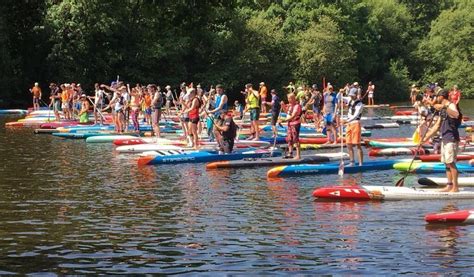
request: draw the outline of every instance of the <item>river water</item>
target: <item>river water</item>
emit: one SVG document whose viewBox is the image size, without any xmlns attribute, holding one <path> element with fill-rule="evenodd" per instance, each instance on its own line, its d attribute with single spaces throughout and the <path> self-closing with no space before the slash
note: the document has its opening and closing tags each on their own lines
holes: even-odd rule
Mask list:
<svg viewBox="0 0 474 277">
<path fill-rule="evenodd" d="M 16 273 L 95 274 L 134 274 L 155 273 L 172 274 L 221 273 L 240 273 L 263 274 L 272 272 L 322 274 L 381 274 L 408 273 L 471 274 L 474 261 L 474 226 L 429 226 L 422 220 L 426 213 L 456 208 L 474 208 L 472 201 L 416 201 L 352 203 L 315 202 L 310 194 L 316 187 L 345 183 L 380 185 L 394 184 L 402 175 L 393 170 L 355 174 L 346 174 L 342 180 L 336 175 L 296 177 L 275 181 L 266 181 L 266 168 L 216 171 L 206 171 L 203 164 L 188 165 L 137 167 L 135 158 L 113 152 L 111 145 L 87 145 L 84 141 L 64 140 L 45 135 L 33 135 L 29 129 L 5 129 L 4 123 L 18 118 L 0 117 L 0 274 Z M 372 137 L 410 136 L 414 127 L 404 126 L 399 129 L 374 130 Z M 463 107 L 464 113 L 474 118 L 474 101 L 465 101 Z M 416 183 L 417 176 L 410 176 L 404 184 Z"/>
</svg>

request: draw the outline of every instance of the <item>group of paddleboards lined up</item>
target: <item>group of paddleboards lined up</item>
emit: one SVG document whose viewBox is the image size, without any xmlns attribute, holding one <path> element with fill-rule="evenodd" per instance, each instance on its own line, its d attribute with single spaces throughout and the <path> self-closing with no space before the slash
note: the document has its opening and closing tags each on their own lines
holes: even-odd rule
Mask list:
<svg viewBox="0 0 474 277">
<path fill-rule="evenodd" d="M 393 186 L 381 186 L 351 185 L 319 187 L 312 193 L 316 200 L 345 201 L 372 201 L 442 199 L 474 199 L 474 191 L 464 190 L 464 187 L 474 186 L 474 178 L 467 175 L 474 172 L 474 147 L 470 145 L 471 124 L 459 108 L 459 98 L 454 101 L 450 92 L 438 86 L 428 88 L 422 98 L 418 94 L 412 106 L 370 105 L 364 105 L 362 101 L 365 96 L 357 82 L 341 88 L 337 94 L 330 83 L 323 83 L 322 93 L 317 85 L 296 87 L 291 83 L 285 87 L 285 98 L 274 89 L 270 90 L 271 101 L 265 83 L 261 82 L 257 91 L 252 84 L 246 84 L 242 92 L 245 105 L 235 100 L 233 110 L 222 85 L 210 86 L 208 91 L 199 85 L 181 83 L 178 93 L 168 85 L 163 92 L 156 84 L 131 86 L 117 79 L 109 85 L 95 84 L 94 96 L 88 96 L 76 84 L 50 85 L 50 102 L 42 102 L 41 90 L 37 83 L 31 90 L 34 105 L 32 110 L 0 110 L 0 114 L 26 114 L 26 118 L 6 123 L 6 127 L 33 127 L 36 134 L 49 134 L 60 139 L 83 139 L 87 143 L 111 143 L 118 154 L 136 157 L 138 166 L 192 163 L 206 163 L 205 170 L 266 168 L 269 181 L 292 176 L 337 174 L 341 175 L 368 171 L 399 170 L 404 176 Z M 407 122 L 417 125 L 412 138 L 370 138 L 373 130 L 385 128 L 398 128 Z M 419 179 L 419 186 L 405 187 L 404 182 L 409 173 L 424 174 L 446 173 L 445 178 L 427 176 Z M 364 109 L 383 108 L 392 112 L 393 116 L 363 117 Z M 373 98 L 375 86 L 370 82 L 366 94 Z M 364 161 L 363 146 L 368 148 L 369 161 Z M 428 222 L 441 222 L 437 216 L 430 216 Z M 463 128 L 469 133 L 462 137 L 458 130 Z M 411 156 L 387 160 L 387 156 Z M 470 212 L 463 223 L 470 223 Z"/>
</svg>

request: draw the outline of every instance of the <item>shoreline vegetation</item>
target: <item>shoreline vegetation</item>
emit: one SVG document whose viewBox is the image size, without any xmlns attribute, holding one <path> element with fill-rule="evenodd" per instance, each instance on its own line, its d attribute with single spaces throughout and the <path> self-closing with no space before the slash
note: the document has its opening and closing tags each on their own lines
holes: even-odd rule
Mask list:
<svg viewBox="0 0 474 277">
<path fill-rule="evenodd" d="M 85 92 L 92 92 L 94 82 L 112 80 L 118 75 L 127 82 L 168 84 L 180 84 L 184 79 L 205 85 L 223 83 L 231 102 L 239 97 L 241 87 L 248 82 L 255 84 L 263 80 L 282 94 L 283 88 L 290 80 L 297 84 L 321 84 L 329 81 L 336 87 L 343 87 L 345 83 L 358 79 L 363 85 L 371 81 L 377 86 L 377 102 L 407 101 L 412 83 L 423 89 L 426 84 L 436 82 L 447 88 L 457 85 L 463 93 L 463 98 L 473 98 L 474 66 L 472 62 L 472 46 L 474 42 L 474 1 L 462 0 L 417 1 L 413 0 L 298 1 L 232 0 L 127 1 L 109 0 L 48 0 L 44 1 L 0 1 L 0 107 L 26 106 L 31 102 L 31 95 L 28 90 L 37 81 L 46 93 L 48 83 L 71 81 L 83 84 Z"/>
</svg>

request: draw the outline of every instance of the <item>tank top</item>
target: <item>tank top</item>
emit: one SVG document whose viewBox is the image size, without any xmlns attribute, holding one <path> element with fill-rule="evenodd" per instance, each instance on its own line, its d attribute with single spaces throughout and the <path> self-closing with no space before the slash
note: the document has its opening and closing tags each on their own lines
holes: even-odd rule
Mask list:
<svg viewBox="0 0 474 277">
<path fill-rule="evenodd" d="M 196 107 L 196 108 L 190 110 L 188 114 L 189 118 L 191 119 L 195 119 L 199 117 L 199 111 L 201 104 L 201 102 L 198 97 L 194 97 L 191 102 L 191 105 L 197 98 L 198 104 Z"/>
<path fill-rule="evenodd" d="M 216 96 L 215 104 L 214 104 L 216 108 L 219 107 L 222 100 L 223 93 L 222 95 L 218 94 Z M 221 114 L 222 112 L 226 112 L 228 109 L 228 104 L 227 102 L 223 104 L 222 109 L 216 112 L 215 115 L 217 116 Z"/>
<path fill-rule="evenodd" d="M 252 92 L 250 92 L 248 98 L 249 108 L 254 109 L 259 108 L 259 100 L 257 96 L 255 96 L 255 95 L 252 90 Z"/>
<path fill-rule="evenodd" d="M 292 115 L 296 110 L 296 116 L 289 121 L 288 120 L 288 125 L 290 126 L 294 126 L 301 123 L 300 118 L 301 120 L 302 109 L 301 105 L 298 103 L 297 103 L 290 108 L 290 112 L 287 114 Z"/>
<path fill-rule="evenodd" d="M 356 110 L 356 106 L 360 103 L 361 103 L 361 100 L 357 100 L 353 101 L 351 100 L 349 103 L 348 107 L 349 109 L 349 117 L 355 114 Z M 362 113 L 362 112 L 353 120 L 358 121 L 361 119 Z"/>
</svg>

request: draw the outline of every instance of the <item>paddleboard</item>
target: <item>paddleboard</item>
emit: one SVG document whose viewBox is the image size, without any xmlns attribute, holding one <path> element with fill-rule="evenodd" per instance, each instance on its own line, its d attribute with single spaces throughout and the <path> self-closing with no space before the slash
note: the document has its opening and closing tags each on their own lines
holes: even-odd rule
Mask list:
<svg viewBox="0 0 474 277">
<path fill-rule="evenodd" d="M 401 126 L 397 123 L 377 123 L 379 124 L 368 125 L 364 125 L 364 128 L 367 129 L 375 129 L 392 128 L 398 128 Z"/>
<path fill-rule="evenodd" d="M 420 148 L 421 149 L 415 148 L 411 148 L 401 147 L 399 148 L 385 148 L 371 149 L 368 154 L 370 156 L 380 157 L 381 156 L 388 156 L 409 155 L 413 155 L 418 154 L 416 155 L 428 154 L 432 151 L 431 150 Z"/>
<path fill-rule="evenodd" d="M 474 199 L 474 191 L 446 192 L 440 192 L 439 189 L 427 189 L 412 187 L 377 186 L 334 186 L 332 187 L 328 187 L 318 188 L 313 191 L 313 196 L 318 199 L 345 201 L 364 201 L 413 200 L 426 200 L 449 199 Z"/>
<path fill-rule="evenodd" d="M 469 209 L 471 210 L 463 210 L 447 212 L 427 214 L 425 217 L 425 221 L 429 223 L 448 224 L 473 224 L 474 222 L 474 209 Z"/>
<path fill-rule="evenodd" d="M 393 168 L 400 171 L 408 171 L 412 173 L 443 173 L 447 170 L 444 163 L 431 163 L 418 161 L 414 161 L 409 170 L 410 162 L 401 162 L 393 164 Z M 456 164 L 457 168 L 459 172 L 469 173 L 474 172 L 474 167 L 467 164 Z"/>
<path fill-rule="evenodd" d="M 439 154 L 430 154 L 426 155 L 421 155 L 416 158 L 424 162 L 439 162 L 441 158 L 441 155 Z M 474 159 L 474 152 L 465 152 L 457 155 L 456 159 L 459 161 L 462 161 Z"/>
<path fill-rule="evenodd" d="M 109 135 L 90 136 L 86 138 L 86 143 L 111 143 L 115 140 L 119 138 L 126 138 L 131 139 L 137 137 L 133 135 L 122 135 L 118 134 L 114 135 L 108 134 Z"/>
<path fill-rule="evenodd" d="M 306 155 L 302 155 L 300 160 L 295 160 L 291 158 L 280 157 L 260 158 L 247 159 L 234 161 L 222 161 L 210 163 L 206 165 L 206 169 L 210 170 L 214 169 L 227 168 L 244 168 L 262 166 L 271 166 L 282 165 L 299 164 L 308 163 L 306 164 L 319 163 L 323 163 L 341 159 L 341 153 L 320 153 L 322 154 Z M 342 154 L 343 159 L 348 159 L 349 157 L 347 153 Z"/>
<path fill-rule="evenodd" d="M 418 179 L 418 184 L 419 184 L 423 186 L 438 187 L 443 187 L 447 185 L 448 181 L 449 180 L 445 177 L 424 177 Z M 458 185 L 461 186 L 474 186 L 474 177 L 458 177 Z"/>
<path fill-rule="evenodd" d="M 138 165 L 170 164 L 189 163 L 195 163 L 210 162 L 226 160 L 240 160 L 245 158 L 249 158 L 272 157 L 281 156 L 282 152 L 280 150 L 276 150 L 272 151 L 264 149 L 255 149 L 257 150 L 236 151 L 232 153 L 226 154 L 220 154 L 216 151 L 204 151 L 200 150 L 194 151 L 187 151 L 179 154 L 167 155 L 157 154 L 159 155 L 145 155 L 141 156 L 138 160 Z"/>
<path fill-rule="evenodd" d="M 329 164 L 302 164 L 298 165 L 278 166 L 271 169 L 267 172 L 267 178 L 275 178 L 289 176 L 311 175 L 324 174 L 337 174 L 339 169 L 339 163 L 331 163 Z M 374 170 L 390 170 L 396 162 L 398 162 L 401 160 L 382 160 L 380 161 L 372 161 L 364 162 L 362 166 L 359 166 L 358 164 L 350 166 L 347 163 L 344 167 L 344 173 L 354 173 L 367 171 Z"/>
</svg>

